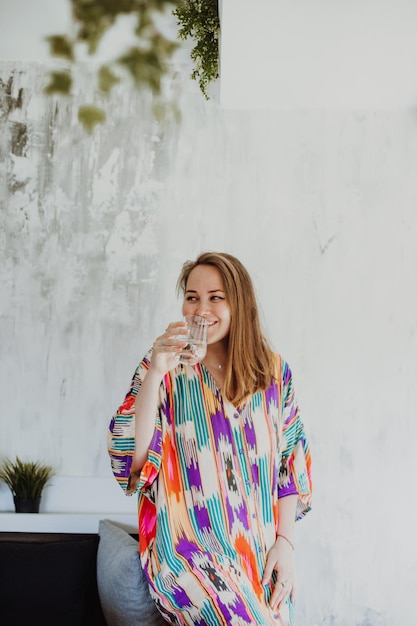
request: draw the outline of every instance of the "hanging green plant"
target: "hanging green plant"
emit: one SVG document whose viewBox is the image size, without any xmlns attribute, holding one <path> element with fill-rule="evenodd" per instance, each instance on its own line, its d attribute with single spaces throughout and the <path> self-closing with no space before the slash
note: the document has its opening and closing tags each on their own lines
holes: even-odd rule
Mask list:
<svg viewBox="0 0 417 626">
<path fill-rule="evenodd" d="M 129 75 L 135 85 L 149 88 L 156 96 L 160 95 L 163 78 L 168 72 L 172 55 L 179 45 L 177 41 L 165 36 L 158 26 L 158 19 L 162 14 L 175 16 L 178 24 L 178 40 L 193 39 L 196 43 L 190 54 L 194 64 L 192 79 L 197 80 L 204 96 L 208 99 L 207 89 L 210 83 L 218 78 L 220 20 L 217 0 L 68 0 L 71 4 L 75 30 L 73 35 L 52 35 L 48 38 L 51 55 L 66 60 L 65 68 L 51 70 L 49 83 L 44 90 L 48 94 L 71 95 L 77 87 L 77 64 L 79 60 L 79 51 L 86 49 L 89 55 L 94 56 L 105 34 L 114 27 L 118 18 L 122 16 L 133 16 L 135 25 L 133 34 L 134 44 L 122 54 L 95 69 L 89 69 L 95 79 L 97 92 L 103 96 L 110 93 L 113 87 L 122 80 L 124 74 Z M 106 114 L 102 104 L 98 105 L 94 102 L 87 102 L 78 110 L 78 118 L 88 133 L 92 133 L 96 125 L 106 122 Z"/>
<path fill-rule="evenodd" d="M 158 17 L 165 12 L 168 16 L 177 4 L 176 0 L 70 0 L 72 7 L 72 13 L 75 25 L 75 32 L 74 36 L 62 35 L 53 35 L 47 38 L 52 56 L 65 59 L 69 67 L 51 72 L 50 81 L 44 90 L 49 94 L 70 95 L 76 84 L 76 75 L 77 53 L 80 48 L 86 48 L 89 55 L 95 54 L 104 35 L 115 26 L 118 17 L 129 15 L 134 17 L 134 44 L 122 54 L 98 68 L 96 75 L 98 93 L 108 94 L 126 72 L 130 76 L 135 86 L 144 86 L 149 88 L 158 96 L 161 90 L 162 80 L 167 72 L 172 55 L 179 43 L 165 36 L 157 26 Z M 90 134 L 96 125 L 105 122 L 106 116 L 104 109 L 93 102 L 80 107 L 78 118 Z"/>
<path fill-rule="evenodd" d="M 190 38 L 197 42 L 191 52 L 191 58 L 194 63 L 194 69 L 191 75 L 191 79 L 198 80 L 200 88 L 205 97 L 209 98 L 207 91 L 208 85 L 219 77 L 219 46 L 220 24 L 218 4 L 218 0 L 180 0 L 177 7 L 173 12 L 177 19 L 179 27 L 178 37 L 183 40 Z"/>
</svg>

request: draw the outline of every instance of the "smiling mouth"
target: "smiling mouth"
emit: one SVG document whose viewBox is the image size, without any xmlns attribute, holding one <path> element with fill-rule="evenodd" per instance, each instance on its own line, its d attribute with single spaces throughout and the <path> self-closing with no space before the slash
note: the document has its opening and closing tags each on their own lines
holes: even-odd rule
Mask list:
<svg viewBox="0 0 417 626">
<path fill-rule="evenodd" d="M 218 323 L 216 319 L 216 321 L 209 321 L 204 318 L 204 322 L 200 322 L 198 321 L 196 322 L 196 326 L 202 326 L 200 327 L 206 326 L 207 328 L 208 329 L 212 327 Z"/>
</svg>

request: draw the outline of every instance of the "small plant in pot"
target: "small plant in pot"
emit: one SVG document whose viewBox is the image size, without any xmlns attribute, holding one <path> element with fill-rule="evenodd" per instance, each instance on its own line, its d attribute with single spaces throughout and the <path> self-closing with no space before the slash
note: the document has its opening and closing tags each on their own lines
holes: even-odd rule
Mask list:
<svg viewBox="0 0 417 626">
<path fill-rule="evenodd" d="M 13 495 L 16 513 L 38 513 L 42 493 L 44 488 L 51 477 L 55 474 L 55 470 L 51 466 L 43 465 L 38 462 L 23 462 L 17 456 L 14 462 L 6 459 L 0 468 L 0 481 L 3 481 L 9 488 Z"/>
</svg>

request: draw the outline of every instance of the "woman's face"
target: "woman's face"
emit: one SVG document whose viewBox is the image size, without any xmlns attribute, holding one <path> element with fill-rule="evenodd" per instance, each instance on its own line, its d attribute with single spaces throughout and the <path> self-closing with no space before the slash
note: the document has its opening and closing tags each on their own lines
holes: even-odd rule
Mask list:
<svg viewBox="0 0 417 626">
<path fill-rule="evenodd" d="M 183 315 L 190 315 L 194 314 L 199 315 L 207 319 L 209 323 L 207 341 L 209 345 L 223 340 L 227 338 L 230 330 L 231 316 L 230 306 L 226 299 L 222 277 L 220 271 L 215 267 L 208 265 L 199 265 L 191 271 L 187 281 L 182 310 Z"/>
</svg>

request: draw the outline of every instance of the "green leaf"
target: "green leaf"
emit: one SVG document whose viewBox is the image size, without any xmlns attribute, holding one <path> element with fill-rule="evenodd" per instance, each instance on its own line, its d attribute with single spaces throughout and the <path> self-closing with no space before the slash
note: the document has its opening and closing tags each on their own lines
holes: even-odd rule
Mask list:
<svg viewBox="0 0 417 626">
<path fill-rule="evenodd" d="M 67 71 L 63 71 L 59 72 L 50 72 L 50 82 L 45 88 L 45 93 L 49 94 L 58 93 L 68 95 L 70 91 L 72 85 L 72 81 L 71 74 Z"/>
<path fill-rule="evenodd" d="M 73 50 L 73 44 L 67 36 L 56 35 L 58 36 L 50 36 L 46 38 L 50 45 L 50 51 L 52 56 L 56 56 L 65 58 L 71 61 L 75 60 L 74 59 Z"/>
<path fill-rule="evenodd" d="M 86 105 L 79 108 L 78 113 L 78 119 L 83 125 L 86 130 L 91 135 L 96 125 L 106 122 L 106 117 L 105 112 L 101 109 L 92 105 Z"/>
<path fill-rule="evenodd" d="M 120 82 L 120 78 L 115 75 L 108 66 L 102 66 L 98 73 L 98 84 L 99 88 L 102 92 L 107 93 L 112 89 L 114 85 Z"/>
</svg>

